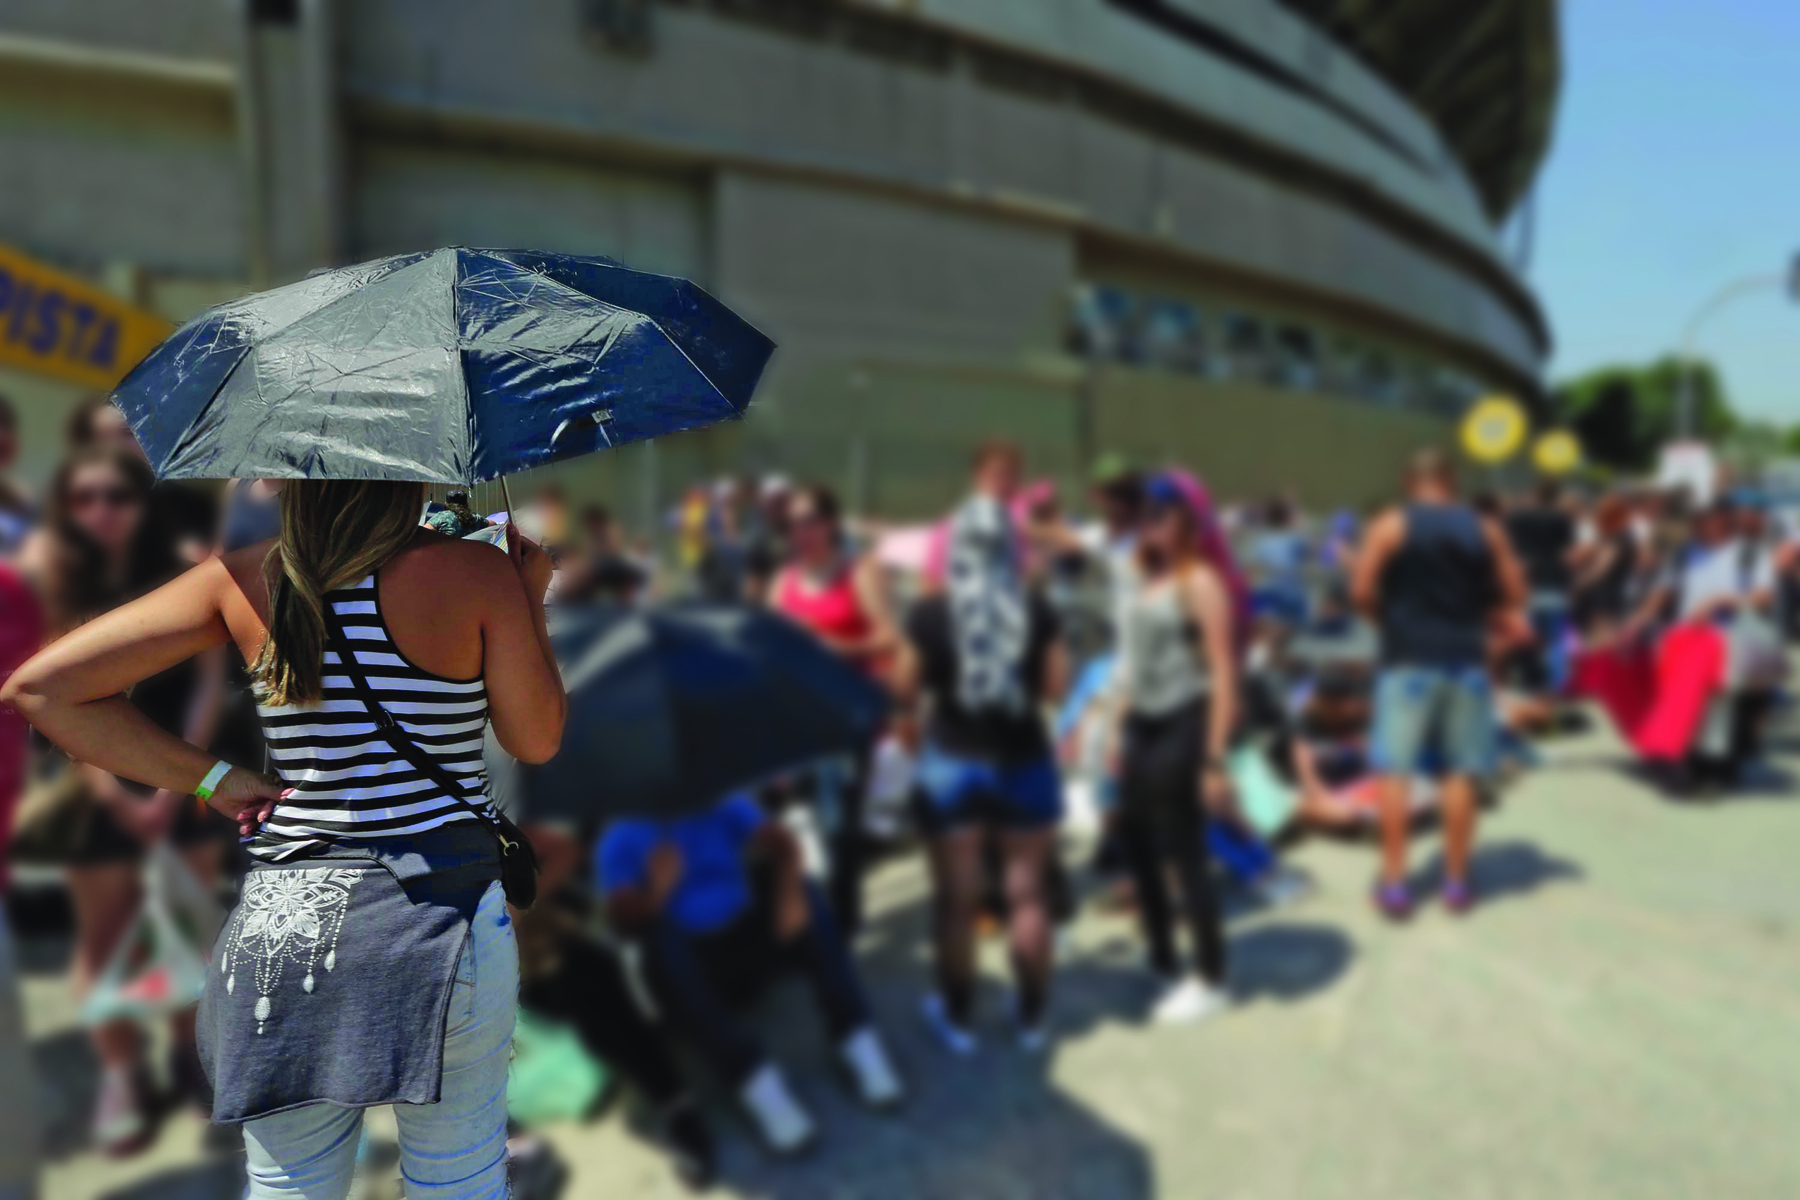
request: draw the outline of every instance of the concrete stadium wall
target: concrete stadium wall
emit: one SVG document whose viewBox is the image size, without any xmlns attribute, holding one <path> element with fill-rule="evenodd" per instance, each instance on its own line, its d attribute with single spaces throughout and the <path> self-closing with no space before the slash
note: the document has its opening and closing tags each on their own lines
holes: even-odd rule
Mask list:
<svg viewBox="0 0 1800 1200">
<path fill-rule="evenodd" d="M 1366 507 L 1394 498 L 1408 454 L 1427 445 L 1450 446 L 1454 441 L 1454 427 L 1440 419 L 1248 383 L 1201 381 L 1155 372 L 1107 369 L 1096 379 L 1094 418 L 1098 445 L 1148 467 L 1171 462 L 1191 464 L 1221 497 L 1254 497 L 1292 490 L 1308 505 Z"/>
<path fill-rule="evenodd" d="M 356 119 L 428 137 L 461 136 L 515 144 L 536 141 L 570 155 L 653 159 L 783 174 L 1062 225 L 1158 248 L 1203 270 L 1210 266 L 1268 277 L 1330 302 L 1369 306 L 1463 346 L 1518 381 L 1535 380 L 1545 349 L 1523 289 L 1498 287 L 1345 203 L 1345 192 L 1361 191 L 1427 225 L 1506 278 L 1466 181 L 1447 159 L 1424 168 L 1378 148 L 1313 107 L 1095 0 L 1055 0 L 1072 34 L 1041 49 L 1047 71 L 1079 50 L 1086 69 L 1255 134 L 1295 158 L 1342 173 L 1344 186 L 1329 195 L 1215 146 L 1209 151 L 1053 95 L 1056 79 L 1001 78 L 975 55 L 941 65 L 865 52 L 841 38 L 804 36 L 686 6 L 657 5 L 653 51 L 641 56 L 610 53 L 579 37 L 566 8 L 498 6 L 479 0 L 367 0 L 349 10 L 344 80 Z"/>
</svg>

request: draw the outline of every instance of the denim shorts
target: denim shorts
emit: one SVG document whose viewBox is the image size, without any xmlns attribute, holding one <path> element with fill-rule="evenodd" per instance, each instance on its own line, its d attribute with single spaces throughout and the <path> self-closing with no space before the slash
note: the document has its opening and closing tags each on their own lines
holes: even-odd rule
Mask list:
<svg viewBox="0 0 1800 1200">
<path fill-rule="evenodd" d="M 914 807 L 920 826 L 927 836 L 940 835 L 961 827 L 978 824 L 1024 831 L 1054 827 L 1063 817 L 1061 780 L 1054 761 L 1048 757 L 1010 766 L 950 755 L 927 744 L 918 758 Z"/>
<path fill-rule="evenodd" d="M 1373 755 L 1376 769 L 1384 774 L 1488 776 L 1493 772 L 1497 745 L 1493 689 L 1485 666 L 1451 668 L 1399 665 L 1382 670 L 1377 683 Z"/>
</svg>

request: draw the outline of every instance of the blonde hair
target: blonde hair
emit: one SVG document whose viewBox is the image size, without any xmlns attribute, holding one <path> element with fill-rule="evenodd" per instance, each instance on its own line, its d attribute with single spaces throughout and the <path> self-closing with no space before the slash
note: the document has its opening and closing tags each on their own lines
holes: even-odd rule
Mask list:
<svg viewBox="0 0 1800 1200">
<path fill-rule="evenodd" d="M 424 484 L 382 481 L 293 481 L 280 492 L 281 531 L 277 547 L 265 564 L 270 610 L 268 636 L 251 671 L 263 702 L 274 705 L 305 704 L 322 698 L 326 637 L 325 594 L 356 583 L 407 549 L 417 534 L 426 493 Z"/>
</svg>

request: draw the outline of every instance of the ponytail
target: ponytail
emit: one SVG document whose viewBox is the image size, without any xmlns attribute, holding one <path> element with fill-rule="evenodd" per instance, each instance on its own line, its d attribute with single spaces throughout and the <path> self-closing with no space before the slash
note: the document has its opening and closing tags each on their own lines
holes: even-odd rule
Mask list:
<svg viewBox="0 0 1800 1200">
<path fill-rule="evenodd" d="M 326 639 L 325 597 L 328 592 L 353 585 L 401 553 L 416 537 L 425 498 L 424 484 L 385 481 L 293 481 L 280 492 L 281 530 L 277 547 L 265 566 L 270 606 L 268 636 L 252 670 L 262 702 L 277 706 L 317 702 L 322 696 Z"/>
</svg>

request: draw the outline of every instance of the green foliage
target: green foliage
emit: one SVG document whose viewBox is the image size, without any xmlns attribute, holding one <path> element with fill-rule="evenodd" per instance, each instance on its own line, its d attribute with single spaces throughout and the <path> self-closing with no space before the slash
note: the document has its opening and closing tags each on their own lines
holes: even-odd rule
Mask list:
<svg viewBox="0 0 1800 1200">
<path fill-rule="evenodd" d="M 1665 357 L 1647 365 L 1603 367 L 1563 383 L 1552 394 L 1557 415 L 1578 430 L 1588 459 L 1623 471 L 1644 471 L 1655 464 L 1660 447 L 1679 434 L 1680 397 L 1685 369 L 1677 358 Z M 1730 439 L 1741 425 L 1727 397 L 1721 377 L 1710 363 L 1702 361 L 1692 365 L 1697 435 L 1714 444 Z"/>
</svg>

